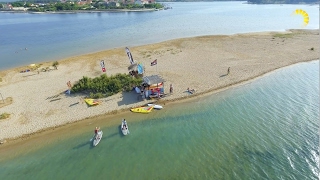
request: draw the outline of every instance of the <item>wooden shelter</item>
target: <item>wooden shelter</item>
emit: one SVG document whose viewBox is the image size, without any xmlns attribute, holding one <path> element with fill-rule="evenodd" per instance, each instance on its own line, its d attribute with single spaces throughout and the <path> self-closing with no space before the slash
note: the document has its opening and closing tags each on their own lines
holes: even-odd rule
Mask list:
<svg viewBox="0 0 320 180">
<path fill-rule="evenodd" d="M 165 80 L 161 77 L 158 75 L 153 75 L 151 76 L 144 76 L 143 78 L 143 82 L 142 84 L 145 97 L 158 97 L 158 98 L 164 95 L 164 84 Z"/>
</svg>

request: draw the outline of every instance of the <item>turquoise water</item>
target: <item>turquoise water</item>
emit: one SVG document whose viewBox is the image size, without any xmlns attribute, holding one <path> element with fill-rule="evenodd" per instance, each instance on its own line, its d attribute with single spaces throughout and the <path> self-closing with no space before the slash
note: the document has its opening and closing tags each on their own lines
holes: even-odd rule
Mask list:
<svg viewBox="0 0 320 180">
<path fill-rule="evenodd" d="M 283 31 L 287 29 L 302 29 L 303 20 L 302 16 L 292 16 L 293 11 L 297 9 L 303 9 L 309 14 L 310 22 L 306 28 L 311 29 L 319 29 L 319 5 L 310 6 L 301 4 L 295 5 L 257 5 L 247 4 L 243 1 L 229 1 L 227 2 L 180 2 L 168 3 L 174 9 L 151 12 L 96 13 L 56 14 L 1 13 L 0 14 L 0 70 L 42 62 L 58 60 L 72 56 L 100 51 L 120 47 L 129 47 L 154 43 L 173 39 L 206 35 L 221 35 L 252 32 L 273 31 Z M 134 59 L 136 53 L 132 51 Z"/>
<path fill-rule="evenodd" d="M 177 104 L 173 103 L 164 106 L 164 109 L 156 111 L 146 115 L 140 114 L 124 114 L 129 126 L 130 134 L 122 137 L 119 128 L 121 120 L 107 119 L 100 122 L 105 135 L 97 147 L 92 147 L 89 142 L 95 125 L 84 127 L 85 131 L 79 134 L 73 135 L 52 143 L 46 143 L 45 147 L 25 153 L 9 159 L 2 158 L 0 162 L 0 179 L 90 179 L 94 178 L 107 179 L 291 179 L 318 179 L 319 168 L 319 60 L 306 63 L 302 63 L 278 70 L 252 82 L 218 93 Z"/>
</svg>

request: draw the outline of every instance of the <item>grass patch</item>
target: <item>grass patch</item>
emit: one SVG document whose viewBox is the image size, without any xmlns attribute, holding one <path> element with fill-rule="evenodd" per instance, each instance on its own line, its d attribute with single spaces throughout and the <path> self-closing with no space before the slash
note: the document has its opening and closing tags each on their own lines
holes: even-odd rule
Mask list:
<svg viewBox="0 0 320 180">
<path fill-rule="evenodd" d="M 3 100 L 0 98 L 0 108 L 8 105 L 12 104 L 13 101 L 12 97 L 7 97 L 7 98 Z"/>
<path fill-rule="evenodd" d="M 272 35 L 274 36 L 272 37 L 279 38 L 292 38 L 293 36 L 293 34 L 292 33 L 284 34 L 279 33 L 279 34 Z"/>
<path fill-rule="evenodd" d="M 6 113 L 2 113 L 1 115 L 0 113 L 0 119 L 6 119 L 10 117 L 10 114 Z"/>
</svg>

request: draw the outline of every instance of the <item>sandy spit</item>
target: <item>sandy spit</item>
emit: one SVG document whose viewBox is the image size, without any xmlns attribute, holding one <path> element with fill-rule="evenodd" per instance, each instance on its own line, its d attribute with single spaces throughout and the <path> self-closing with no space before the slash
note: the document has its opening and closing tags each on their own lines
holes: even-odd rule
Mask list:
<svg viewBox="0 0 320 180">
<path fill-rule="evenodd" d="M 289 30 L 285 32 L 271 32 L 239 34 L 224 36 L 205 36 L 179 39 L 135 47 L 129 47 L 136 62 L 142 63 L 145 67 L 145 75 L 159 74 L 165 81 L 165 91 L 168 95 L 156 103 L 162 104 L 197 96 L 218 91 L 253 79 L 272 71 L 292 64 L 319 59 L 319 30 Z M 63 93 L 67 88 L 67 81 L 73 83 L 84 76 L 95 77 L 103 74 L 99 62 L 104 59 L 108 75 L 119 73 L 128 73 L 129 60 L 123 47 L 90 54 L 67 58 L 59 61 L 58 70 L 52 70 L 48 72 L 39 72 L 35 71 L 20 73 L 20 71 L 29 67 L 19 67 L 0 72 L 0 92 L 4 99 L 11 98 L 11 104 L 0 107 L 0 114 L 7 113 L 11 115 L 8 119 L 0 120 L 0 140 L 12 140 L 22 138 L 31 134 L 96 116 L 127 111 L 131 108 L 146 104 L 152 100 L 144 101 L 137 99 L 138 95 L 133 92 L 129 93 L 121 93 L 101 100 L 103 104 L 93 107 L 88 107 L 83 100 L 84 95 L 79 94 L 68 96 Z M 185 92 L 188 87 L 197 91 L 192 95 Z M 158 59 L 158 66 L 150 66 L 151 61 Z M 53 63 L 51 62 L 41 64 L 41 67 L 48 67 Z M 169 84 L 173 84 L 173 94 L 169 93 Z M 230 67 L 230 72 L 227 76 L 227 68 Z"/>
</svg>

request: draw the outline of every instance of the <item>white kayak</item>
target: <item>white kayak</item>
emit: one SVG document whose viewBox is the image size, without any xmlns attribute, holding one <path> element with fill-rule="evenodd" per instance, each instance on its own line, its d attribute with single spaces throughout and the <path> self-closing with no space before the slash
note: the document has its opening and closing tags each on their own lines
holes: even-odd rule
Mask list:
<svg viewBox="0 0 320 180">
<path fill-rule="evenodd" d="M 148 104 L 149 107 L 151 107 L 151 106 L 155 109 L 160 109 L 164 108 L 160 105 L 152 104 Z"/>
<path fill-rule="evenodd" d="M 94 136 L 93 141 L 93 146 L 97 146 L 102 138 L 103 133 L 101 130 Z"/>
<path fill-rule="evenodd" d="M 122 120 L 121 126 L 121 130 L 123 134 L 124 135 L 128 135 L 129 133 L 129 131 L 127 123 L 125 120 Z"/>
</svg>

